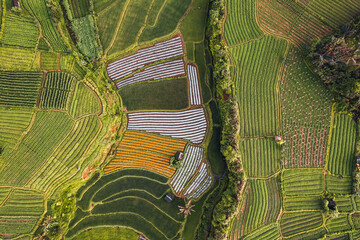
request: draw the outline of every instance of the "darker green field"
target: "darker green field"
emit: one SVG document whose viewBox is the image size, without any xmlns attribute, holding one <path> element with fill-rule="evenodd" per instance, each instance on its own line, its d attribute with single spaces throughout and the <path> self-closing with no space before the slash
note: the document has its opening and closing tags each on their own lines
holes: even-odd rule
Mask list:
<svg viewBox="0 0 360 240">
<path fill-rule="evenodd" d="M 40 99 L 40 107 L 44 109 L 55 109 L 66 110 L 67 106 L 68 98 L 71 91 L 74 87 L 74 78 L 70 74 L 63 72 L 51 72 L 46 75 L 45 83 L 42 91 Z"/>
<path fill-rule="evenodd" d="M 220 153 L 221 144 L 220 146 L 221 136 L 221 128 L 219 127 L 214 127 L 213 130 L 213 134 L 208 146 L 207 151 L 207 156 L 211 166 L 212 172 L 216 175 L 220 175 L 224 173 L 226 167 L 224 158 L 221 152 Z"/>
<path fill-rule="evenodd" d="M 91 240 L 95 239 L 110 240 L 116 239 L 133 240 L 137 240 L 139 236 L 137 233 L 130 229 L 117 227 L 96 227 L 98 228 L 94 228 L 89 231 L 85 231 L 77 235 L 72 239 L 77 240 Z"/>
<path fill-rule="evenodd" d="M 70 230 L 67 234 L 67 237 L 71 237 L 84 230 L 91 227 L 107 225 L 120 226 L 132 228 L 144 234 L 151 239 L 171 239 L 176 236 L 184 219 L 184 215 L 178 215 L 178 205 L 184 206 L 184 199 L 176 198 L 173 202 L 169 203 L 162 199 L 163 195 L 170 190 L 166 177 L 148 171 L 133 169 L 123 170 L 104 176 L 95 182 L 98 176 L 94 176 L 91 180 L 92 186 L 85 187 L 81 189 L 82 194 L 77 194 L 77 196 L 82 196 L 77 203 L 78 207 L 74 218 L 70 223 Z"/>
<path fill-rule="evenodd" d="M 124 106 L 126 106 L 129 111 L 144 110 L 178 110 L 187 108 L 189 104 L 188 95 L 188 84 L 186 78 L 181 78 L 179 79 L 165 80 L 154 82 L 150 82 L 137 84 L 125 87 L 119 90 L 119 93 L 122 98 Z"/>
<path fill-rule="evenodd" d="M 38 99 L 41 84 L 42 80 L 42 73 L 34 72 L 0 72 L 0 106 L 19 107 L 35 107 Z"/>
</svg>

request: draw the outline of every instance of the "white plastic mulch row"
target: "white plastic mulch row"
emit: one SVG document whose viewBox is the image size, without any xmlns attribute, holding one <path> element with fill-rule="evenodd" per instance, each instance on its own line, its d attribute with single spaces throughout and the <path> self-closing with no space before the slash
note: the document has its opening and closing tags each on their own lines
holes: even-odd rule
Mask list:
<svg viewBox="0 0 360 240">
<path fill-rule="evenodd" d="M 210 176 L 208 176 L 202 183 L 200 186 L 194 193 L 187 197 L 187 199 L 195 198 L 196 199 L 204 193 L 210 186 L 212 182 L 212 177 Z"/>
<path fill-rule="evenodd" d="M 143 71 L 135 73 L 134 75 L 130 77 L 120 81 L 116 84 L 117 88 L 121 88 L 132 84 L 144 81 L 155 80 L 166 78 L 170 78 L 180 76 L 184 76 L 185 74 L 185 68 L 184 64 L 183 59 L 177 59 L 172 61 L 158 64 L 145 68 Z"/>
<path fill-rule="evenodd" d="M 195 173 L 203 159 L 203 148 L 197 147 L 190 145 L 188 145 L 185 150 L 184 158 L 183 159 L 182 166 L 178 169 L 174 175 L 174 176 L 170 183 L 172 186 L 175 192 L 180 192 Z"/>
<path fill-rule="evenodd" d="M 179 56 L 184 54 L 182 45 L 182 41 L 179 35 L 175 37 L 166 41 L 158 43 L 151 47 L 143 49 L 138 50 L 136 53 L 113 62 L 108 64 L 107 68 L 108 76 L 113 80 L 119 79 L 125 76 L 130 74 L 139 68 L 143 67 L 147 64 L 162 60 L 173 57 Z"/>
<path fill-rule="evenodd" d="M 142 131 L 158 133 L 165 136 L 169 136 L 175 138 L 180 138 L 188 140 L 196 144 L 201 143 L 205 137 L 207 126 L 204 110 L 203 108 L 191 109 L 182 111 L 172 112 L 144 112 L 128 113 L 128 124 L 127 129 L 132 130 L 138 130 Z"/>
<path fill-rule="evenodd" d="M 192 65 L 188 64 L 187 67 L 188 76 L 189 82 L 190 100 L 190 104 L 193 105 L 201 105 L 201 100 L 199 84 L 198 76 L 198 72 L 196 67 Z"/>
<path fill-rule="evenodd" d="M 187 189 L 184 194 L 185 196 L 188 195 L 198 188 L 200 185 L 208 175 L 208 172 L 206 166 L 208 165 L 204 162 L 203 162 L 200 167 L 197 177 L 195 179 Z"/>
</svg>

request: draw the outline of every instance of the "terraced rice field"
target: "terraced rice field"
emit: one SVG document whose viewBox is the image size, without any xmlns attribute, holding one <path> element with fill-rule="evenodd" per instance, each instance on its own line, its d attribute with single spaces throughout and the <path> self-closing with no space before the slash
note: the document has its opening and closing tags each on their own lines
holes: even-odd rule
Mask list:
<svg viewBox="0 0 360 240">
<path fill-rule="evenodd" d="M 287 213 L 283 214 L 280 222 L 281 232 L 284 237 L 289 237 L 299 233 L 307 231 L 321 226 L 323 222 L 323 218 L 321 213 L 319 212 L 299 212 L 295 213 Z"/>
<path fill-rule="evenodd" d="M 110 225 L 128 227 L 141 232 L 151 239 L 170 239 L 175 237 L 180 227 L 183 216 L 177 214 L 178 210 L 177 205 L 184 205 L 184 200 L 177 198 L 170 205 L 161 198 L 170 189 L 167 183 L 167 178 L 152 172 L 136 169 L 126 169 L 104 176 L 84 192 L 78 203 L 78 209 L 74 218 L 70 224 L 70 230 L 66 237 L 71 237 L 88 228 L 94 226 Z M 92 201 L 97 203 L 94 208 L 90 207 Z"/>
<path fill-rule="evenodd" d="M 234 220 L 231 231 L 230 239 L 238 239 L 246 235 L 254 232 L 258 228 L 270 223 L 275 222 L 280 212 L 280 196 L 278 183 L 276 178 L 271 178 L 267 180 L 249 180 L 245 189 L 242 201 L 240 204 L 240 213 Z M 270 235 L 277 235 L 276 231 L 271 230 Z M 267 229 L 265 232 L 270 229 Z"/>
<path fill-rule="evenodd" d="M 173 112 L 142 112 L 130 113 L 127 115 L 128 119 L 128 123 L 127 130 L 137 130 L 149 132 L 158 133 L 164 136 L 169 136 L 175 138 L 179 138 L 188 140 L 194 143 L 201 143 L 205 137 L 207 126 L 204 109 L 202 108 L 195 109 L 191 109 L 183 111 Z"/>
<path fill-rule="evenodd" d="M 175 155 L 176 151 L 184 151 L 186 143 L 185 141 L 177 140 L 133 131 L 126 131 L 122 140 L 118 147 L 115 159 L 110 162 L 104 170 L 106 174 L 125 168 L 138 168 L 150 170 L 170 178 L 174 174 L 176 169 L 170 167 L 170 157 Z"/>
</svg>

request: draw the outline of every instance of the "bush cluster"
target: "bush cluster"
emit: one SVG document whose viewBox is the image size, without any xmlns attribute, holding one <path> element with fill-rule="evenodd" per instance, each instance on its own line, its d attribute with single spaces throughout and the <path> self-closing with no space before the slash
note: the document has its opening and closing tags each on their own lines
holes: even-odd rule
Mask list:
<svg viewBox="0 0 360 240">
<path fill-rule="evenodd" d="M 227 188 L 223 193 L 222 197 L 215 207 L 213 214 L 210 238 L 219 239 L 225 239 L 230 229 L 231 221 L 232 217 L 238 212 L 238 208 L 240 197 L 240 192 L 242 181 L 242 175 L 238 141 L 239 130 L 238 107 L 235 97 L 234 80 L 230 78 L 230 73 L 228 53 L 222 37 L 222 26 L 225 15 L 225 0 L 212 0 L 210 3 L 208 23 L 207 24 L 207 37 L 209 41 L 209 45 L 212 56 L 213 66 L 213 75 L 216 86 L 217 101 L 219 108 L 222 128 L 221 151 L 226 160 L 228 173 L 228 184 Z"/>
</svg>

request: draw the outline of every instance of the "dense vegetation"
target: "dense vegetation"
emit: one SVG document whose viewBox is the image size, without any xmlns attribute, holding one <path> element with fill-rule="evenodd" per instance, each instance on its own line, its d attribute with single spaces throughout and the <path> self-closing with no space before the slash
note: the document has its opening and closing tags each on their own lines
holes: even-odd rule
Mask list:
<svg viewBox="0 0 360 240">
<path fill-rule="evenodd" d="M 359 18 L 343 26 L 336 32 L 332 35 L 326 37 L 313 43 L 309 55 L 309 57 L 312 62 L 315 72 L 319 75 L 321 79 L 328 87 L 332 93 L 338 105 L 339 110 L 348 111 L 360 112 L 359 102 L 360 96 L 360 74 L 359 63 L 360 59 L 359 48 L 360 18 Z"/>
</svg>

